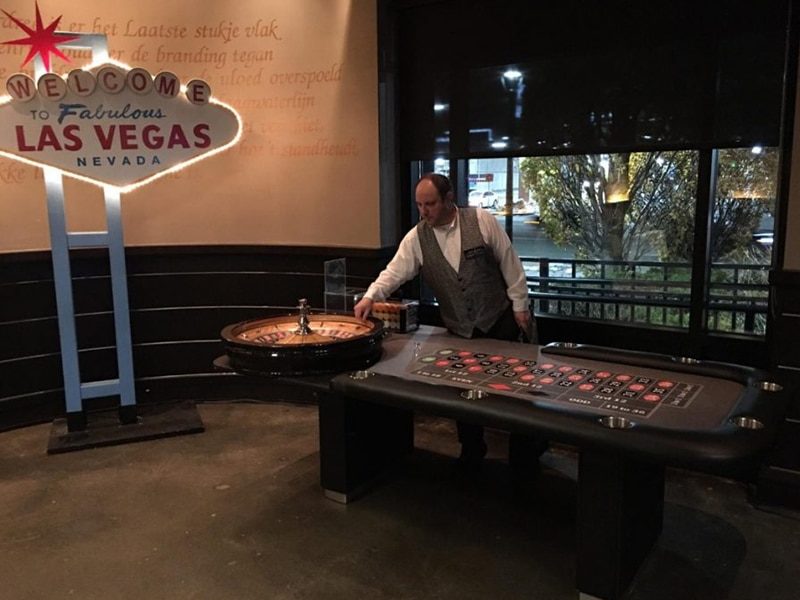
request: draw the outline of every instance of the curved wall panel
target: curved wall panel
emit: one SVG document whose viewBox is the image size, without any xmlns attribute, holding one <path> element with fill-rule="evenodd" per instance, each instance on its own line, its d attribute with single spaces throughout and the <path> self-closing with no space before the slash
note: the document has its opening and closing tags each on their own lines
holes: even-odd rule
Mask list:
<svg viewBox="0 0 800 600">
<path fill-rule="evenodd" d="M 237 376 L 215 370 L 213 360 L 223 352 L 218 333 L 226 324 L 293 311 L 300 297 L 308 298 L 312 306 L 322 310 L 324 289 L 324 260 L 347 257 L 348 287 L 365 287 L 390 255 L 383 251 L 283 247 L 165 247 L 161 248 L 130 248 L 126 251 L 132 339 L 138 403 L 188 398 L 201 399 L 274 396 L 282 382 Z M 0 430 L 47 420 L 65 412 L 55 295 L 49 252 L 0 254 Z M 101 251 L 73 251 L 72 276 L 82 382 L 116 378 L 116 359 L 108 257 Z M 97 399 L 84 403 L 87 409 L 116 404 L 116 399 Z"/>
</svg>

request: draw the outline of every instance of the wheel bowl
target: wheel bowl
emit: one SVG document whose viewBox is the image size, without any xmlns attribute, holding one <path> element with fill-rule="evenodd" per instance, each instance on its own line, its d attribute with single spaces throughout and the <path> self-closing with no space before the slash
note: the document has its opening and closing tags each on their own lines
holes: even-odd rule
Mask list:
<svg viewBox="0 0 800 600">
<path fill-rule="evenodd" d="M 358 319 L 350 314 L 319 313 L 309 315 L 309 325 L 313 333 L 305 336 L 298 334 L 298 314 L 292 314 L 242 322 L 226 326 L 221 332 L 221 337 L 231 368 L 241 373 L 274 376 L 295 376 L 339 372 L 351 370 L 365 369 L 379 360 L 382 353 L 382 341 L 386 334 L 382 321 L 376 318 Z"/>
</svg>

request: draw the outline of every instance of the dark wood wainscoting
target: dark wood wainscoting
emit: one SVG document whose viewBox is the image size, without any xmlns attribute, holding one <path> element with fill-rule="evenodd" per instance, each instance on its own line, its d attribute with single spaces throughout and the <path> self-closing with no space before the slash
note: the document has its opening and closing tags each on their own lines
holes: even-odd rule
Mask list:
<svg viewBox="0 0 800 600">
<path fill-rule="evenodd" d="M 127 248 L 126 255 L 137 402 L 193 398 L 267 397 L 276 393 L 274 382 L 216 371 L 211 362 L 223 352 L 218 333 L 226 324 L 293 311 L 299 298 L 308 298 L 313 307 L 324 307 L 324 261 L 343 257 L 347 259 L 347 279 L 349 287 L 365 287 L 392 256 L 392 249 L 368 250 L 342 248 L 209 246 Z M 48 420 L 64 412 L 63 386 L 51 259 L 48 251 L 0 255 L 0 430 Z M 116 378 L 116 362 L 111 289 L 107 254 L 101 250 L 73 251 L 72 276 L 82 382 Z M 99 399 L 86 402 L 87 409 L 115 403 L 116 399 Z"/>
<path fill-rule="evenodd" d="M 800 508 L 800 271 L 776 271 L 771 273 L 770 281 L 771 289 L 771 323 L 769 331 L 772 367 L 780 376 L 783 383 L 793 389 L 793 400 L 785 421 L 772 462 L 777 470 L 775 474 L 779 479 L 792 480 L 797 498 L 796 504 Z"/>
<path fill-rule="evenodd" d="M 134 365 L 139 403 L 188 398 L 274 397 L 274 382 L 215 371 L 212 361 L 223 352 L 218 333 L 226 324 L 293 311 L 300 297 L 308 298 L 313 307 L 324 307 L 324 261 L 346 257 L 349 287 L 365 288 L 393 254 L 393 248 L 374 250 L 335 248 L 236 246 L 130 248 L 126 250 Z M 45 421 L 64 412 L 64 404 L 55 296 L 49 251 L 0 255 L 0 430 Z M 783 273 L 774 283 L 773 293 L 784 314 L 772 324 L 771 354 L 763 340 L 713 336 L 694 341 L 684 332 L 540 316 L 540 342 L 569 341 L 767 367 L 771 355 L 775 367 L 791 376 L 800 373 L 800 352 L 797 347 L 800 324 L 800 275 Z M 73 251 L 72 272 L 82 381 L 108 379 L 117 376 L 108 256 L 102 250 Z M 421 322 L 440 325 L 436 306 L 421 306 Z M 114 405 L 117 399 L 88 400 L 87 408 Z M 414 297 L 415 283 L 404 287 L 405 297 Z"/>
</svg>

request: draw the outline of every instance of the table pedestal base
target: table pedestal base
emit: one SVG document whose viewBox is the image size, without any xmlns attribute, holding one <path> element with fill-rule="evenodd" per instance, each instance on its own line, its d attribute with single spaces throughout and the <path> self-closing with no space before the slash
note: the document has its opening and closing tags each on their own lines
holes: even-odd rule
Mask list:
<svg viewBox="0 0 800 600">
<path fill-rule="evenodd" d="M 662 530 L 664 495 L 664 466 L 644 463 L 617 454 L 581 449 L 579 458 L 577 526 L 577 584 L 580 591 L 593 597 L 611 600 L 622 597 Z"/>
<path fill-rule="evenodd" d="M 663 518 L 664 466 L 641 462 L 618 453 L 592 449 L 581 449 L 579 461 L 577 528 L 577 586 L 582 600 L 598 599 L 615 600 L 623 595 L 660 534 Z M 321 484 L 328 499 L 347 504 L 367 492 L 390 465 L 413 448 L 413 411 L 330 393 L 321 396 L 319 406 Z"/>
<path fill-rule="evenodd" d="M 368 491 L 376 479 L 396 460 L 413 449 L 413 411 L 351 399 L 335 394 L 321 394 L 319 401 L 319 419 L 321 484 L 327 497 L 338 502 L 347 503 Z"/>
</svg>

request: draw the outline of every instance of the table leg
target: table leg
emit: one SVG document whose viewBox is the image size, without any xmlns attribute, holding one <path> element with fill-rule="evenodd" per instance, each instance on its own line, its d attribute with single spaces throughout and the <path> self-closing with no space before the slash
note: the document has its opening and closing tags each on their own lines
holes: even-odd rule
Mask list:
<svg viewBox="0 0 800 600">
<path fill-rule="evenodd" d="M 331 393 L 319 396 L 319 419 L 321 484 L 327 498 L 343 503 L 349 502 L 365 492 L 373 481 L 393 462 L 413 448 L 413 411 L 375 404 Z"/>
<path fill-rule="evenodd" d="M 664 487 L 664 467 L 627 458 L 620 454 L 582 450 L 579 460 L 578 503 L 577 527 L 578 531 L 577 583 L 581 598 L 594 598 L 606 600 L 615 600 L 623 595 L 660 534 L 663 521 Z"/>
</svg>

